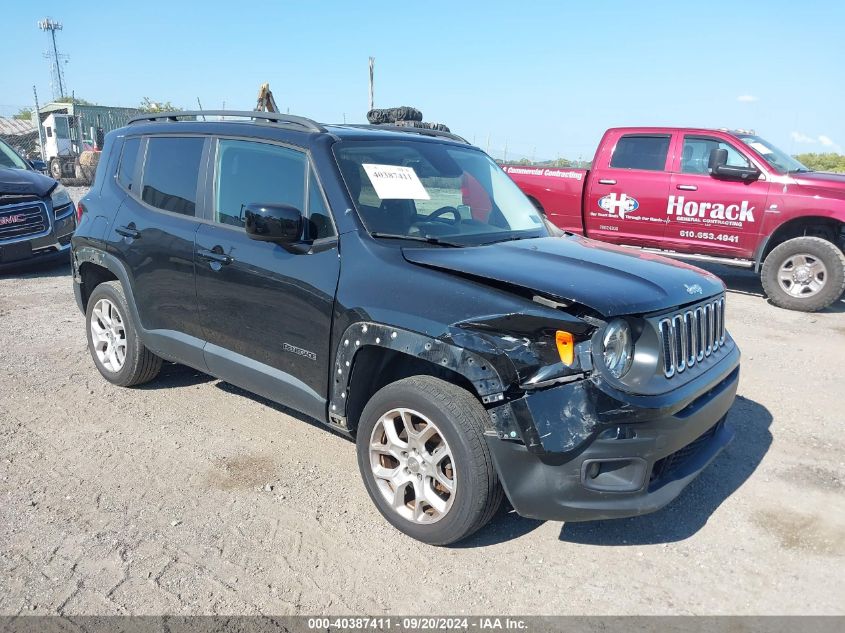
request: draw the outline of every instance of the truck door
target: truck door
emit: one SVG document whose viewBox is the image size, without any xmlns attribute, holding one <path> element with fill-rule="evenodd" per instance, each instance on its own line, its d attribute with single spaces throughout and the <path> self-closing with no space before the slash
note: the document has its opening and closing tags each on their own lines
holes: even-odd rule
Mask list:
<svg viewBox="0 0 845 633">
<path fill-rule="evenodd" d="M 667 166 L 672 135 L 668 133 L 627 133 L 619 135 L 614 146 L 612 138 L 604 138 L 605 150 L 600 152 L 590 176 L 590 180 L 584 215 L 585 228 L 589 237 L 615 243 L 642 246 L 660 246 L 665 227 L 665 208 L 669 187 L 670 176 Z"/>
<path fill-rule="evenodd" d="M 724 179 L 712 176 L 707 169 L 710 152 L 714 149 L 727 149 L 729 166 L 748 167 L 752 164 L 746 155 L 725 139 L 699 134 L 685 134 L 681 151 L 673 168 L 670 190 L 665 210 L 668 221 L 664 248 L 685 252 L 739 258 L 751 257 L 758 240 L 759 227 L 766 204 L 770 183 L 763 179 L 750 181 Z"/>
</svg>

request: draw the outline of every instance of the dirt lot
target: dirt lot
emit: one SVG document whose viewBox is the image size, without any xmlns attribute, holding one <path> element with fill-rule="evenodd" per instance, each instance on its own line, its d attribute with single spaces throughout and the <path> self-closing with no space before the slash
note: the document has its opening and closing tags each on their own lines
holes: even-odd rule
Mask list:
<svg viewBox="0 0 845 633">
<path fill-rule="evenodd" d="M 720 268 L 730 286 L 728 324 L 744 353 L 740 396 L 729 418 L 738 430 L 735 442 L 681 497 L 661 512 L 641 518 L 584 524 L 541 523 L 502 512 L 491 525 L 457 548 L 432 548 L 407 539 L 384 522 L 371 503 L 358 476 L 353 444 L 281 408 L 186 368 L 170 365 L 152 385 L 130 390 L 113 387 L 99 376 L 86 350 L 83 322 L 73 300 L 68 266 L 0 277 L 0 609 L 0 613 L 133 614 L 497 613 L 518 614 L 602 614 L 845 613 L 845 456 L 842 401 L 845 384 L 845 301 L 819 315 L 792 313 L 766 305 L 753 275 Z"/>
</svg>

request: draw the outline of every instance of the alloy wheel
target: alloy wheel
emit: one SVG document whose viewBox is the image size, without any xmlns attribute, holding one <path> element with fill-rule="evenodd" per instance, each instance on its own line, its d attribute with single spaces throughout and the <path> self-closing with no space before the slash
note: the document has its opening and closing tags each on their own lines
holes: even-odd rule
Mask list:
<svg viewBox="0 0 845 633">
<path fill-rule="evenodd" d="M 813 296 L 820 292 L 824 286 L 827 278 L 827 270 L 821 259 L 808 254 L 796 254 L 786 259 L 780 267 L 778 273 L 778 282 L 783 290 L 793 297 L 804 298 Z"/>
<path fill-rule="evenodd" d="M 99 362 L 105 369 L 111 372 L 118 372 L 123 368 L 126 358 L 127 341 L 125 328 L 122 316 L 115 305 L 109 300 L 104 298 L 97 301 L 91 313 L 90 328 L 93 348 Z"/>
<path fill-rule="evenodd" d="M 369 447 L 370 466 L 379 492 L 394 511 L 407 520 L 419 524 L 430 524 L 441 520 L 452 507 L 458 483 L 451 450 L 443 434 L 431 420 L 417 411 L 405 408 L 395 408 L 380 417 L 372 432 Z"/>
</svg>

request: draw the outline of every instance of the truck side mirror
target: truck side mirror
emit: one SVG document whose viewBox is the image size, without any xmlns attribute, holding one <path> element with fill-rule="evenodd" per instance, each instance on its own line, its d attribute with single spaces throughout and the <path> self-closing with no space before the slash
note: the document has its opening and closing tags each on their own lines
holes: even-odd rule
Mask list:
<svg viewBox="0 0 845 633">
<path fill-rule="evenodd" d="M 271 204 L 251 203 L 246 205 L 244 212 L 245 229 L 248 236 L 253 240 L 275 242 L 281 244 L 290 244 L 300 241 L 303 229 L 303 219 L 302 212 L 294 206 L 285 204 Z"/>
<path fill-rule="evenodd" d="M 727 165 L 728 153 L 727 149 L 721 148 L 713 148 L 710 153 L 708 162 L 708 166 L 711 176 L 718 178 L 733 180 L 754 181 L 760 179 L 761 173 L 757 168 L 752 165 L 739 167 Z"/>
</svg>

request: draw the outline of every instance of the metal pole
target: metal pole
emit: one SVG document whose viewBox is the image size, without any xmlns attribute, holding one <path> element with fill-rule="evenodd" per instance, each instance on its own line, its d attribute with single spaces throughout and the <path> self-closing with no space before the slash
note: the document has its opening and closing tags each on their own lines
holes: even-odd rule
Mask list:
<svg viewBox="0 0 845 633">
<path fill-rule="evenodd" d="M 375 57 L 369 57 L 369 110 L 374 109 L 374 67 Z"/>
<path fill-rule="evenodd" d="M 61 70 L 59 57 L 57 49 L 56 38 L 56 34 L 55 36 L 56 29 L 52 27 L 51 32 L 54 56 L 54 62 L 56 67 L 57 79 L 59 89 L 60 97 L 64 97 L 65 95 Z"/>
<path fill-rule="evenodd" d="M 39 106 L 36 88 L 33 84 L 33 91 L 35 106 L 35 111 L 33 115 L 34 117 L 38 133 L 40 153 L 42 162 L 46 163 L 45 154 L 44 142 L 40 117 Z"/>
</svg>

